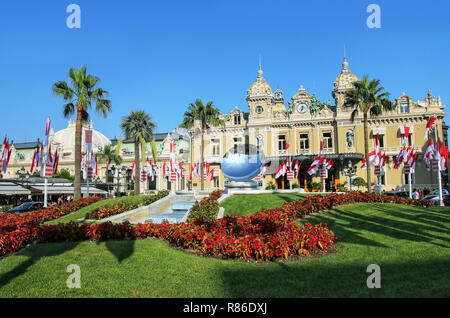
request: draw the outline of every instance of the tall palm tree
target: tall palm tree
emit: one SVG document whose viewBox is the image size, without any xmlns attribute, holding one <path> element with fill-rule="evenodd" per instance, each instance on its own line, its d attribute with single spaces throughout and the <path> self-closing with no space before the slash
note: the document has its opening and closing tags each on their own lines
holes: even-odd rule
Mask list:
<svg viewBox="0 0 450 318">
<path fill-rule="evenodd" d="M 108 178 L 109 168 L 110 164 L 113 162 L 117 164 L 121 164 L 122 163 L 122 159 L 120 155 L 117 155 L 115 150 L 114 150 L 112 145 L 107 145 L 98 153 L 98 157 L 99 163 L 107 162 L 106 163 L 106 182 L 108 182 Z"/>
<path fill-rule="evenodd" d="M 71 86 L 66 81 L 59 81 L 54 84 L 52 88 L 54 93 L 58 96 L 62 97 L 66 103 L 63 109 L 63 114 L 66 119 L 71 116 L 76 112 L 75 147 L 74 151 L 75 159 L 74 200 L 81 198 L 81 156 L 82 134 L 82 122 L 89 119 L 89 115 L 88 111 L 91 107 L 92 103 L 95 103 L 95 110 L 106 118 L 108 112 L 111 112 L 112 108 L 111 101 L 105 98 L 109 93 L 101 88 L 95 88 L 100 81 L 98 77 L 86 73 L 86 65 L 79 69 L 70 68 L 69 73 L 69 82 Z"/>
<path fill-rule="evenodd" d="M 211 126 L 215 126 L 224 125 L 224 121 L 219 118 L 220 113 L 218 109 L 213 106 L 213 102 L 208 100 L 206 107 L 201 99 L 196 99 L 194 103 L 190 103 L 187 110 L 184 114 L 183 122 L 179 126 L 186 129 L 191 129 L 194 127 L 195 121 L 200 121 L 201 125 L 201 161 L 200 165 L 201 175 L 201 190 L 204 190 L 204 183 L 203 179 L 204 173 L 204 138 L 205 130 Z"/>
<path fill-rule="evenodd" d="M 145 141 L 150 139 L 156 126 L 152 121 L 150 115 L 141 110 L 133 110 L 129 116 L 124 116 L 122 120 L 121 127 L 126 139 L 134 139 L 135 153 L 135 175 L 134 179 L 135 187 L 135 193 L 140 195 L 140 146 L 143 140 Z"/>
<path fill-rule="evenodd" d="M 363 79 L 354 83 L 354 88 L 346 92 L 346 97 L 344 106 L 355 107 L 351 115 L 351 119 L 353 122 L 358 112 L 363 112 L 363 120 L 364 138 L 365 154 L 367 165 L 367 189 L 370 194 L 371 190 L 370 168 L 368 163 L 369 153 L 369 148 L 368 119 L 369 115 L 372 117 L 378 116 L 385 110 L 392 110 L 394 105 L 389 99 L 389 93 L 383 92 L 384 88 L 380 84 L 380 80 L 378 79 L 369 80 L 368 76 L 366 74 Z"/>
</svg>

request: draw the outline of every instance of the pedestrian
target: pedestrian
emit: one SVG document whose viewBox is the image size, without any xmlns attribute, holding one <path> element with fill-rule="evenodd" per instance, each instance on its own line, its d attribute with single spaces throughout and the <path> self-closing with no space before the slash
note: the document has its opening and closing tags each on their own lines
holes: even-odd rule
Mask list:
<svg viewBox="0 0 450 318">
<path fill-rule="evenodd" d="M 412 199 L 417 200 L 418 200 L 419 196 L 419 192 L 418 194 L 417 189 L 414 189 L 413 193 L 412 194 Z"/>
</svg>

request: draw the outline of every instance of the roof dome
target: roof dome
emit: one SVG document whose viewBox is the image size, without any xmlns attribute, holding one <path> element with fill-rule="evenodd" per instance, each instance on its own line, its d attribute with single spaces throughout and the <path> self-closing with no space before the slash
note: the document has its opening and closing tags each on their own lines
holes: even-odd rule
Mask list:
<svg viewBox="0 0 450 318">
<path fill-rule="evenodd" d="M 273 94 L 272 90 L 268 83 L 264 80 L 263 76 L 263 72 L 260 65 L 257 75 L 257 78 L 255 82 L 251 85 L 248 91 L 248 95 L 270 95 L 272 96 Z"/>
<path fill-rule="evenodd" d="M 357 81 L 358 81 L 358 79 L 355 74 L 353 74 L 349 69 L 347 60 L 344 56 L 344 60 L 342 64 L 342 68 L 341 72 L 336 79 L 334 83 L 334 90 L 347 90 L 353 88 L 353 83 Z"/>
<path fill-rule="evenodd" d="M 65 156 L 73 155 L 74 151 L 75 141 L 75 127 L 76 123 L 69 120 L 68 127 L 59 131 L 55 133 L 51 141 L 50 142 L 55 146 L 61 150 Z M 86 130 L 92 130 L 92 149 L 95 153 L 102 149 L 107 145 L 111 144 L 111 141 L 101 133 L 93 129 L 92 121 L 88 122 L 83 122 L 82 127 L 82 153 L 85 148 L 85 142 L 84 138 Z"/>
</svg>

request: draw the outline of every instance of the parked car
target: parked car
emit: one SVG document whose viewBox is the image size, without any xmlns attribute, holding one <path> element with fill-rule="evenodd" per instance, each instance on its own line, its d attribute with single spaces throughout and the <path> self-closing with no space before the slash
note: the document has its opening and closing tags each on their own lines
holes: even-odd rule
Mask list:
<svg viewBox="0 0 450 318">
<path fill-rule="evenodd" d="M 5 212 L 8 213 L 20 213 L 32 211 L 45 208 L 44 207 L 44 202 L 26 202 L 16 207 Z"/>
<path fill-rule="evenodd" d="M 429 195 L 435 195 L 439 196 L 439 189 L 436 189 L 431 192 L 430 193 Z M 442 194 L 443 196 L 446 195 L 450 194 L 448 190 L 444 189 L 442 189 Z"/>
<path fill-rule="evenodd" d="M 406 191 L 401 190 L 397 191 L 392 191 L 386 192 L 383 194 L 390 195 L 401 197 L 409 197 L 409 191 Z"/>
<path fill-rule="evenodd" d="M 434 204 L 439 204 L 439 193 L 435 194 L 430 194 L 426 196 L 421 199 L 423 201 L 434 201 Z M 444 205 L 449 206 L 450 204 L 450 194 L 444 194 L 444 191 L 443 193 L 443 201 Z"/>
</svg>

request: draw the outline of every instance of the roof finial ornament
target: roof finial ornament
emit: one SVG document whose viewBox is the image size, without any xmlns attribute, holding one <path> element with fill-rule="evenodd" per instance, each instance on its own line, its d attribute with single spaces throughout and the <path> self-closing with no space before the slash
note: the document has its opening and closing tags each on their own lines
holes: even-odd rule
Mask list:
<svg viewBox="0 0 450 318">
<path fill-rule="evenodd" d="M 257 79 L 263 79 L 263 73 L 261 65 L 261 54 L 259 54 L 259 67 L 258 72 Z"/>
<path fill-rule="evenodd" d="M 342 65 L 342 72 L 350 72 L 348 65 L 349 65 L 347 60 L 346 57 L 346 49 L 344 44 L 344 57 Z"/>
</svg>

